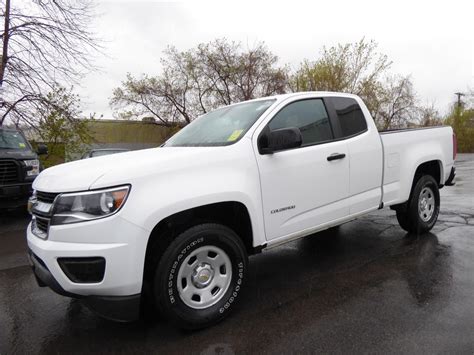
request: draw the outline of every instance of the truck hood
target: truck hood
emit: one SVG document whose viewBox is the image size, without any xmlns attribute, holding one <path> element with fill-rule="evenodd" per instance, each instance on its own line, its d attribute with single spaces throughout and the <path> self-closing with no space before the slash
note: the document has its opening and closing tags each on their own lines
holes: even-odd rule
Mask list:
<svg viewBox="0 0 474 355">
<path fill-rule="evenodd" d="M 129 183 L 133 183 L 135 179 L 181 169 L 192 169 L 192 165 L 216 158 L 216 153 L 226 147 L 166 147 L 127 152 L 66 163 L 44 170 L 35 180 L 33 184 L 34 189 L 47 192 L 63 192 L 82 191 L 90 189 Z"/>
<path fill-rule="evenodd" d="M 28 149 L 4 149 L 0 148 L 0 159 L 9 159 L 22 160 L 33 159 L 37 159 L 37 157 L 36 153 Z"/>
</svg>

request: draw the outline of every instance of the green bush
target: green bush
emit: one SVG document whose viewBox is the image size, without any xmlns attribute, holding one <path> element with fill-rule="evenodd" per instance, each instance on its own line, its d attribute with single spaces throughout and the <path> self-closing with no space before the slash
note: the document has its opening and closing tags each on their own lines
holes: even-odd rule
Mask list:
<svg viewBox="0 0 474 355">
<path fill-rule="evenodd" d="M 474 153 L 474 109 L 464 109 L 461 107 L 455 107 L 446 119 L 445 123 L 452 126 L 457 138 L 458 146 L 458 152 L 463 153 Z"/>
<path fill-rule="evenodd" d="M 54 144 L 46 144 L 48 148 L 48 154 L 39 156 L 39 160 L 41 161 L 43 168 L 47 168 L 53 166 L 64 163 L 65 161 L 65 143 L 56 143 Z M 36 151 L 38 143 L 30 141 L 30 142 L 33 147 Z"/>
</svg>

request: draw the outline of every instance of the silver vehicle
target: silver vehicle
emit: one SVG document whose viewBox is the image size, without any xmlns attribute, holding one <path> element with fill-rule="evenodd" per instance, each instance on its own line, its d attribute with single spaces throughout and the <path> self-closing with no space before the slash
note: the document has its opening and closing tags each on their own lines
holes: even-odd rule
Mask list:
<svg viewBox="0 0 474 355">
<path fill-rule="evenodd" d="M 103 149 L 93 149 L 84 154 L 81 158 L 82 159 L 86 159 L 95 157 L 108 155 L 120 153 L 129 151 L 128 149 L 116 148 L 107 148 Z"/>
</svg>

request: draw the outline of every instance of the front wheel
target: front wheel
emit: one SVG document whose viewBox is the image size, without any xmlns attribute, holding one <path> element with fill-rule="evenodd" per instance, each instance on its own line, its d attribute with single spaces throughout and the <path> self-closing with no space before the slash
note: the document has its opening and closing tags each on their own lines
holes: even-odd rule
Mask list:
<svg viewBox="0 0 474 355">
<path fill-rule="evenodd" d="M 235 306 L 242 288 L 247 268 L 248 258 L 244 245 L 235 232 L 223 225 L 207 223 L 192 227 L 179 235 L 165 250 L 155 271 L 153 290 L 155 301 L 161 311 L 171 320 L 182 328 L 195 329 L 209 326 L 225 318 Z"/>
<path fill-rule="evenodd" d="M 403 211 L 397 209 L 397 218 L 400 225 L 403 229 L 411 233 L 421 234 L 427 232 L 432 229 L 436 222 L 439 214 L 440 204 L 440 198 L 438 185 L 436 181 L 431 175 L 423 175 L 416 183 L 412 191 L 410 198 L 408 202 L 407 209 Z"/>
</svg>

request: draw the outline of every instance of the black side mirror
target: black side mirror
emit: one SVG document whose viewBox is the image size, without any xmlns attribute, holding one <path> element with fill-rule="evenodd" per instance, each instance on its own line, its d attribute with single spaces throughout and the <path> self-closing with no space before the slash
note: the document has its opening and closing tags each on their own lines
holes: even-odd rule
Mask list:
<svg viewBox="0 0 474 355">
<path fill-rule="evenodd" d="M 37 145 L 37 154 L 40 155 L 47 155 L 48 153 L 48 149 L 46 145 L 41 143 Z"/>
<path fill-rule="evenodd" d="M 300 130 L 297 128 L 292 127 L 290 128 L 285 128 L 266 132 L 260 137 L 258 147 L 259 145 L 259 152 L 262 154 L 271 154 L 278 151 L 294 148 L 300 147 L 302 143 L 302 136 Z"/>
</svg>

